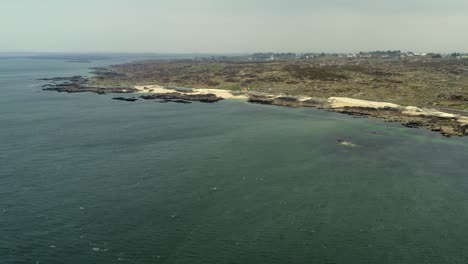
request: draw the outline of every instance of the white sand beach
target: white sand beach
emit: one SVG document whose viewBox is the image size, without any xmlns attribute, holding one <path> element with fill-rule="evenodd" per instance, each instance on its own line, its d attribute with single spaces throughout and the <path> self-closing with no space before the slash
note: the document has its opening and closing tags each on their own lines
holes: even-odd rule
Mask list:
<svg viewBox="0 0 468 264">
<path fill-rule="evenodd" d="M 232 94 L 229 90 L 217 89 L 209 89 L 205 88 L 201 89 L 195 89 L 194 87 L 193 92 L 186 92 L 183 94 L 210 94 L 208 93 L 214 94 L 219 97 L 226 99 L 246 99 L 249 97 L 246 95 L 236 95 Z M 139 90 L 139 93 L 170 93 L 177 92 L 176 90 L 163 87 L 164 86 L 156 85 L 146 85 L 144 86 L 135 86 L 135 88 Z"/>
<path fill-rule="evenodd" d="M 365 100 L 356 99 L 344 97 L 331 97 L 327 100 L 330 104 L 331 108 L 355 107 L 366 107 L 378 109 L 381 108 L 400 108 L 401 106 L 396 104 L 384 102 L 371 101 Z"/>
</svg>

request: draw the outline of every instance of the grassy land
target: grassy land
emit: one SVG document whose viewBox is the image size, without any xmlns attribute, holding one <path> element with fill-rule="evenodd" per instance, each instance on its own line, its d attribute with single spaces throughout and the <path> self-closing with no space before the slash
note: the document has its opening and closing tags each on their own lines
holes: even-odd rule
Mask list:
<svg viewBox="0 0 468 264">
<path fill-rule="evenodd" d="M 329 56 L 312 59 L 299 59 L 279 61 L 250 61 L 245 58 L 240 58 L 193 60 L 164 60 L 146 61 L 113 66 L 108 69 L 99 69 L 95 78 L 91 80 L 93 84 L 106 85 L 145 85 L 150 84 L 171 85 L 198 88 L 213 88 L 235 90 L 247 87 L 252 91 L 256 91 L 292 95 L 302 95 L 325 98 L 333 96 L 342 96 L 363 99 L 393 102 L 405 105 L 450 107 L 451 108 L 468 109 L 468 59 L 446 58 L 433 59 L 428 57 L 391 58 L 342 58 Z"/>
</svg>

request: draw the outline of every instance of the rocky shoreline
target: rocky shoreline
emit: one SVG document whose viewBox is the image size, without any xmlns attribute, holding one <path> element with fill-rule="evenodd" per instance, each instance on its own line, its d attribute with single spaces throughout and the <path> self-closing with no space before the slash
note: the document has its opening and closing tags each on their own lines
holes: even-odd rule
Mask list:
<svg viewBox="0 0 468 264">
<path fill-rule="evenodd" d="M 234 94 L 240 98 L 246 98 L 248 102 L 258 104 L 292 107 L 312 107 L 354 116 L 376 118 L 382 119 L 388 122 L 398 122 L 407 127 L 414 128 L 423 127 L 438 132 L 447 137 L 454 136 L 468 136 L 468 116 L 457 113 L 442 112 L 435 109 L 427 109 L 410 106 L 406 107 L 391 103 L 379 102 L 355 99 L 343 97 L 331 97 L 327 99 L 310 97 L 278 95 L 254 92 L 245 92 L 247 93 Z M 73 76 L 71 77 L 43 78 L 39 80 L 49 81 L 50 83 L 43 86 L 43 90 L 72 93 L 91 92 L 99 94 L 116 93 L 146 93 L 138 97 L 144 100 L 153 100 L 164 103 L 170 102 L 187 104 L 192 102 L 211 103 L 217 103 L 225 98 L 216 94 L 217 90 L 211 90 L 216 92 L 210 93 L 208 88 L 199 93 L 196 89 L 185 90 L 161 87 L 153 89 L 146 87 L 142 88 L 134 87 L 96 87 L 87 85 L 88 79 L 81 76 Z M 113 97 L 114 100 L 133 102 L 139 100 L 134 97 Z M 229 91 L 223 91 L 223 95 Z"/>
<path fill-rule="evenodd" d="M 209 103 L 214 103 L 223 100 L 223 98 L 219 97 L 214 94 L 187 94 L 176 92 L 173 92 L 169 93 L 159 93 L 151 94 L 140 96 L 140 98 L 147 100 L 156 100 L 154 99 L 162 100 L 168 102 L 173 102 L 184 103 L 196 101 L 196 102 Z"/>
<path fill-rule="evenodd" d="M 73 76 L 71 77 L 61 77 L 47 78 L 37 79 L 43 81 L 47 81 L 51 82 L 42 86 L 44 91 L 51 91 L 71 93 L 75 93 L 90 92 L 99 94 L 116 93 L 131 93 L 138 92 L 137 88 L 125 86 L 120 87 L 88 86 L 88 78 L 80 76 Z"/>
<path fill-rule="evenodd" d="M 138 99 L 134 97 L 129 98 L 123 97 L 115 97 L 111 99 L 121 101 L 134 102 L 138 100 Z"/>
<path fill-rule="evenodd" d="M 51 91 L 71 93 L 75 93 L 90 92 L 100 94 L 112 94 L 127 93 L 129 94 L 139 92 L 141 91 L 134 87 L 119 87 L 87 86 L 88 79 L 81 76 L 74 76 L 70 77 L 43 78 L 38 80 L 51 82 L 42 86 L 44 91 Z M 167 93 L 153 93 L 140 96 L 141 99 L 148 100 L 157 100 L 161 102 L 189 103 L 193 102 L 214 103 L 223 100 L 223 98 L 211 93 L 201 94 L 191 94 L 187 93 L 194 90 L 183 90 L 180 88 L 175 88 Z M 139 99 L 132 97 L 133 98 L 119 97 L 114 97 L 113 100 L 133 102 L 137 101 Z M 151 93 L 151 90 L 146 91 Z"/>
<path fill-rule="evenodd" d="M 333 97 L 326 99 L 304 97 L 278 96 L 255 93 L 251 95 L 248 100 L 251 103 L 293 107 L 312 107 L 354 116 L 376 118 L 382 119 L 388 122 L 398 122 L 407 127 L 412 128 L 416 128 L 423 127 L 438 132 L 447 137 L 454 136 L 468 136 L 468 117 L 462 115 L 443 112 L 438 111 L 434 109 L 428 109 L 413 107 L 412 106 L 406 107 L 395 104 L 354 99 L 349 98 Z"/>
</svg>

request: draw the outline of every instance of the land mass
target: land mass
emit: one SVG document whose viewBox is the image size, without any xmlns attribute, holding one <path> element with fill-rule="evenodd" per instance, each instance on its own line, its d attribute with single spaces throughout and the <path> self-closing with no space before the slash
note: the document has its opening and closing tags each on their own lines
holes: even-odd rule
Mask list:
<svg viewBox="0 0 468 264">
<path fill-rule="evenodd" d="M 294 107 L 316 107 L 347 114 L 380 118 L 390 121 L 399 122 L 408 127 L 425 127 L 448 136 L 461 136 L 468 135 L 468 72 L 468 58 L 461 56 L 415 55 L 410 53 L 403 56 L 401 52 L 394 56 L 383 55 L 357 56 L 327 55 L 311 56 L 289 56 L 284 54 L 264 56 L 257 54 L 241 57 L 225 57 L 173 60 L 154 60 L 115 65 L 105 68 L 94 68 L 92 78 L 77 77 L 44 79 L 50 82 L 43 89 L 61 92 L 130 93 L 145 93 L 140 98 L 148 100 L 170 101 L 184 103 L 195 101 L 209 103 L 213 103 L 226 98 L 246 98 L 249 102 Z M 135 101 L 122 98 L 115 100 Z"/>
</svg>

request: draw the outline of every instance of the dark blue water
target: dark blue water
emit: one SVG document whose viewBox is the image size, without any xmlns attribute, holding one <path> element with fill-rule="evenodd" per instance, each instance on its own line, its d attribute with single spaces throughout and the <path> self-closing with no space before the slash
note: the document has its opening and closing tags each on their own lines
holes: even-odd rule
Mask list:
<svg viewBox="0 0 468 264">
<path fill-rule="evenodd" d="M 149 101 L 125 102 L 111 100 L 112 95 L 80 94 L 65 94 L 41 91 L 37 78 L 86 74 L 89 67 L 117 63 L 122 60 L 103 60 L 90 63 L 71 63 L 58 60 L 2 59 L 0 65 L 0 263 L 325 263 L 468 263 L 468 138 L 443 138 L 438 134 L 419 129 L 410 129 L 376 120 L 360 119 L 314 109 L 294 109 L 255 105 L 240 101 L 225 101 L 215 104 L 160 104 Z M 348 147 L 336 144 L 337 137 L 356 143 L 357 147 Z"/>
</svg>

